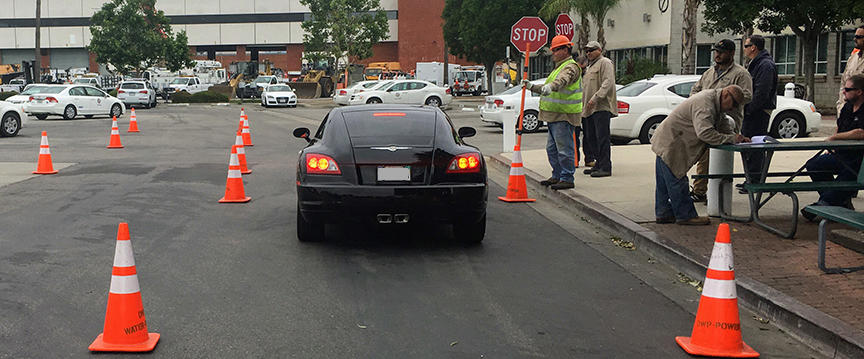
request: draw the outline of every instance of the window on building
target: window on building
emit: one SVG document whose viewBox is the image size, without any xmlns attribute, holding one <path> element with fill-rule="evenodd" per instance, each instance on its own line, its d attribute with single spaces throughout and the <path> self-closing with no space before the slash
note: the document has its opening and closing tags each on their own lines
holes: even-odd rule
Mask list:
<svg viewBox="0 0 864 359">
<path fill-rule="evenodd" d="M 854 34 L 855 36 L 855 30 L 851 30 L 847 31 L 840 32 L 839 46 L 838 47 L 839 51 L 838 58 L 839 59 L 838 74 L 842 74 L 845 70 L 846 64 L 848 59 L 852 52 L 855 47 Z"/>
<path fill-rule="evenodd" d="M 780 36 L 774 38 L 774 52 L 778 75 L 794 75 L 796 67 L 797 40 L 797 36 Z"/>
<path fill-rule="evenodd" d="M 652 61 L 666 65 L 668 64 L 668 57 L 667 52 L 668 46 L 664 45 L 665 46 L 657 46 L 653 47 L 652 56 Z"/>
<path fill-rule="evenodd" d="M 712 54 L 711 45 L 698 45 L 696 49 L 696 67 L 695 65 L 696 74 L 702 74 L 710 68 L 712 63 Z"/>
<path fill-rule="evenodd" d="M 817 48 L 816 65 L 815 74 L 823 75 L 827 74 L 827 63 L 828 41 L 828 35 L 829 34 L 825 33 L 820 35 L 817 41 Z"/>
</svg>

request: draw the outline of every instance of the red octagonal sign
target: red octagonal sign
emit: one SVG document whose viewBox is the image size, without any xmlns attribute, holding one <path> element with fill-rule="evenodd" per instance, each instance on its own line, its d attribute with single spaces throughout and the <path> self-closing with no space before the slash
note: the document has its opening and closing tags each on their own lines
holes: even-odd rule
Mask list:
<svg viewBox="0 0 864 359">
<path fill-rule="evenodd" d="M 574 23 L 571 17 L 567 14 L 559 14 L 556 20 L 555 25 L 556 34 L 565 36 L 571 41 L 573 40 L 575 33 L 575 28 Z"/>
<path fill-rule="evenodd" d="M 519 51 L 524 53 L 530 49 L 531 54 L 536 53 L 539 49 L 547 44 L 548 40 L 548 28 L 544 22 L 538 17 L 523 17 L 511 27 L 511 42 Z"/>
</svg>

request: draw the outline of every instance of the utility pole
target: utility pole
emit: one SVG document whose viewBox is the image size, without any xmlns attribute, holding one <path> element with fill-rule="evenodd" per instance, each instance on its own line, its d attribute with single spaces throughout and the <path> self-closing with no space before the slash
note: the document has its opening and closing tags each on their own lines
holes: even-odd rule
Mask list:
<svg viewBox="0 0 864 359">
<path fill-rule="evenodd" d="M 36 6 L 35 29 L 35 59 L 34 63 L 32 67 L 34 72 L 33 81 L 35 83 L 39 83 L 41 79 L 41 0 L 36 0 Z"/>
<path fill-rule="evenodd" d="M 450 81 L 449 76 L 449 58 L 447 45 L 446 41 L 442 41 L 444 50 L 443 68 L 443 84 L 440 85 L 443 87 L 448 88 L 450 87 L 449 82 Z"/>
</svg>

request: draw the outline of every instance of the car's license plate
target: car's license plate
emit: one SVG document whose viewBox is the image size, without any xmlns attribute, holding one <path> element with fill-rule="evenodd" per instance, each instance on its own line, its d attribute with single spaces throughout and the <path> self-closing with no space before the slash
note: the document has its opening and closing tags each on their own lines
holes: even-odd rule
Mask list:
<svg viewBox="0 0 864 359">
<path fill-rule="evenodd" d="M 378 181 L 410 181 L 410 166 L 378 166 L 377 171 L 377 177 Z"/>
</svg>

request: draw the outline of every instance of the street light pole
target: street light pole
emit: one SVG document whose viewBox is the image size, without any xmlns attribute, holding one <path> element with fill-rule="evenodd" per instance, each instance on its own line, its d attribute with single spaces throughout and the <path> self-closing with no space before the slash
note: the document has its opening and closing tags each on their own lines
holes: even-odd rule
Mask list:
<svg viewBox="0 0 864 359">
<path fill-rule="evenodd" d="M 35 60 L 33 66 L 32 66 L 34 74 L 33 79 L 33 83 L 39 83 L 41 79 L 41 0 L 36 0 L 36 6 L 35 29 Z"/>
</svg>

